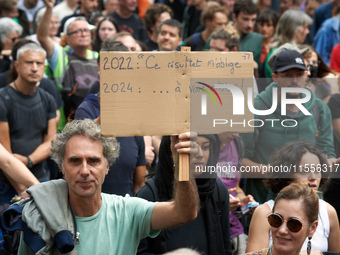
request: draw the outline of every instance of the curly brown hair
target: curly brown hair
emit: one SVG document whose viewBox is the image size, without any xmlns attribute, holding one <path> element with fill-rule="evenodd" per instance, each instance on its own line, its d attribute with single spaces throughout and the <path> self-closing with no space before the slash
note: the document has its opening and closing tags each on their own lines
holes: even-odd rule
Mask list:
<svg viewBox="0 0 340 255">
<path fill-rule="evenodd" d="M 277 166 L 281 167 L 284 166 L 291 170 L 290 174 L 299 166 L 302 158 L 305 153 L 309 152 L 315 155 L 319 158 L 320 164 L 321 166 L 328 165 L 328 163 L 323 153 L 315 146 L 307 142 L 303 141 L 299 141 L 288 144 L 284 146 L 272 156 L 271 164 L 273 167 Z M 285 187 L 292 183 L 294 179 L 292 178 L 287 178 L 287 176 L 283 176 L 281 172 L 272 172 L 269 177 L 263 181 L 265 186 L 269 189 L 271 189 L 273 193 L 277 194 Z M 326 186 L 328 182 L 329 171 L 325 172 L 321 171 L 321 176 L 322 176 L 319 189 L 323 190 Z"/>
</svg>

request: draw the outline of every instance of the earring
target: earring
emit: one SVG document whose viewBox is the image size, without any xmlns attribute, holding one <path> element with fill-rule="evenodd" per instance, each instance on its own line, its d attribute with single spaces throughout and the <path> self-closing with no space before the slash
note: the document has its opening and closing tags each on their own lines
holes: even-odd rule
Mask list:
<svg viewBox="0 0 340 255">
<path fill-rule="evenodd" d="M 311 237 L 308 237 L 307 250 L 307 255 L 310 255 L 311 251 Z"/>
</svg>

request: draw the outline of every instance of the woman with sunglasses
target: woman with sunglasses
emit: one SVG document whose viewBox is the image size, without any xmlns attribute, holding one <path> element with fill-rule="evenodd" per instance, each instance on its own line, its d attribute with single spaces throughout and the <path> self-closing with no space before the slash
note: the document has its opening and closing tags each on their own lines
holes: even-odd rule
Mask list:
<svg viewBox="0 0 340 255">
<path fill-rule="evenodd" d="M 302 247 L 306 239 L 308 240 L 307 254 L 310 254 L 311 246 L 311 240 L 318 226 L 318 214 L 319 200 L 314 190 L 310 189 L 306 184 L 292 183 L 292 184 L 282 189 L 276 197 L 272 211 L 267 214 L 266 220 L 273 237 L 273 242 L 268 248 L 246 254 L 279 255 L 284 254 L 295 255 L 299 255 Z"/>
<path fill-rule="evenodd" d="M 327 161 L 322 153 L 313 145 L 302 141 L 289 144 L 282 147 L 278 152 L 273 155 L 272 162 L 272 166 L 275 167 L 290 169 L 290 172 L 279 171 L 271 174 L 269 179 L 264 180 L 266 187 L 270 189 L 269 193 L 273 197 L 281 191 L 285 187 L 292 183 L 299 183 L 303 182 L 307 183 L 311 190 L 323 189 L 327 183 L 328 179 L 328 172 L 313 171 L 313 169 L 322 167 L 327 171 Z M 320 199 L 318 214 L 319 214 L 319 224 L 312 242 L 312 249 L 324 252 L 329 251 L 336 252 L 340 252 L 340 235 L 339 224 L 335 209 L 328 203 Z M 270 225 L 267 221 L 266 216 L 272 211 L 274 204 L 274 200 L 270 200 L 257 208 L 255 211 L 250 224 L 247 247 L 246 252 L 258 250 L 267 247 L 271 244 L 273 240 Z M 301 251 L 306 251 L 308 240 L 306 239 L 302 247 Z M 309 210 L 315 210 L 314 206 L 309 208 Z"/>
</svg>

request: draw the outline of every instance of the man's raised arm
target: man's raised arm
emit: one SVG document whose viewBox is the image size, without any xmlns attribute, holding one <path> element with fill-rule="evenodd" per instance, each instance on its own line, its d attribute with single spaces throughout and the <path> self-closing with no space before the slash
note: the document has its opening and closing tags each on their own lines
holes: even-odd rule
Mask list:
<svg viewBox="0 0 340 255">
<path fill-rule="evenodd" d="M 53 40 L 49 35 L 49 27 L 52 15 L 52 10 L 55 4 L 55 0 L 44 0 L 46 8 L 46 10 L 42 18 L 37 30 L 37 38 L 41 45 L 45 50 L 47 54 L 47 58 L 51 58 L 54 48 L 55 45 Z"/>
<path fill-rule="evenodd" d="M 199 199 L 195 179 L 191 178 L 189 181 L 181 181 L 181 182 L 177 180 L 174 186 L 175 191 L 174 201 L 168 202 L 161 202 L 157 204 L 154 208 L 151 219 L 151 229 L 156 230 L 172 227 L 181 224 L 194 220 L 197 216 L 199 208 Z M 192 141 L 196 140 L 197 136 L 196 134 L 184 133 L 180 134 L 178 138 L 182 141 L 175 145 L 175 141 L 176 137 L 171 137 L 171 144 L 173 155 L 176 150 L 179 154 L 183 154 L 196 153 L 198 144 Z"/>
</svg>

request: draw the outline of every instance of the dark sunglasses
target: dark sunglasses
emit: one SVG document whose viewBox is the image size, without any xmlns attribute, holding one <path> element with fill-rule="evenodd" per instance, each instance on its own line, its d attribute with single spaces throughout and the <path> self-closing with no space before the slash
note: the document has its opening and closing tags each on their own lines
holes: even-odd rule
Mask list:
<svg viewBox="0 0 340 255">
<path fill-rule="evenodd" d="M 283 223 L 285 221 L 287 222 L 287 227 L 289 231 L 295 233 L 299 232 L 302 228 L 303 224 L 297 219 L 292 218 L 288 220 L 284 220 L 283 219 L 281 215 L 274 213 L 270 213 L 267 217 L 268 221 L 270 225 L 271 226 L 275 228 L 279 228 Z"/>
</svg>

